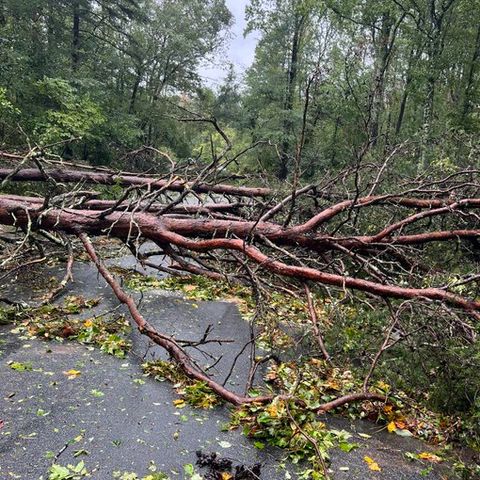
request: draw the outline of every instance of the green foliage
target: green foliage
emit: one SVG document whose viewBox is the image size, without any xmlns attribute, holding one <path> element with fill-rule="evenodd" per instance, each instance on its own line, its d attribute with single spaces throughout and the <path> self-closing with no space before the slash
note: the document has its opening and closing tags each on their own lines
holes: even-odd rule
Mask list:
<svg viewBox="0 0 480 480">
<path fill-rule="evenodd" d="M 183 156 L 189 156 L 191 143 L 187 129 L 178 128 L 168 115 L 170 107 L 166 100 L 174 97 L 172 91 L 194 92 L 201 82 L 196 67 L 222 46 L 232 17 L 223 0 L 187 0 L 180 3 L 173 1 L 158 2 L 151 0 L 121 0 L 100 5 L 91 0 L 81 0 L 82 8 L 75 12 L 70 2 L 54 2 L 50 0 L 22 1 L 4 0 L 0 15 L 0 65 L 0 87 L 8 86 L 8 104 L 2 87 L 0 113 L 0 139 L 5 138 L 12 147 L 24 147 L 25 138 L 42 145 L 77 138 L 76 144 L 56 149 L 55 153 L 66 153 L 101 163 L 112 163 L 123 151 L 135 149 L 146 143 L 159 147 L 169 147 Z M 1 130 L 4 121 L 13 132 Z M 16 131 L 17 122 L 23 129 Z"/>
<path fill-rule="evenodd" d="M 9 307 L 5 308 L 0 308 L 0 325 L 6 325 L 10 324 L 14 322 L 17 314 L 18 312 L 17 308 L 13 307 Z"/>
<path fill-rule="evenodd" d="M 144 373 L 158 381 L 163 381 L 167 380 L 175 384 L 177 393 L 182 397 L 174 402 L 177 408 L 182 408 L 186 403 L 197 408 L 210 409 L 222 403 L 222 401 L 208 386 L 205 382 L 192 380 L 187 377 L 177 364 L 171 362 L 156 360 L 158 361 L 147 362 L 142 365 Z"/>
<path fill-rule="evenodd" d="M 48 480 L 79 480 L 88 476 L 89 476 L 88 472 L 83 461 L 80 461 L 77 465 L 73 465 L 63 466 L 56 464 L 52 465 L 49 470 L 49 475 Z"/>
<path fill-rule="evenodd" d="M 17 331 L 25 331 L 28 335 L 41 337 L 51 340 L 63 341 L 65 339 L 75 340 L 85 344 L 97 345 L 106 353 L 123 359 L 131 346 L 126 337 L 130 330 L 129 322 L 122 316 L 114 318 L 94 317 L 83 320 L 73 317 L 93 307 L 99 303 L 96 299 L 86 300 L 81 297 L 67 297 L 62 305 L 47 305 L 35 308 L 26 308 L 15 313 L 15 320 L 18 324 Z"/>
<path fill-rule="evenodd" d="M 12 103 L 9 99 L 7 95 L 7 89 L 0 86 L 0 120 L 5 121 L 9 117 L 13 116 L 15 114 L 19 114 L 20 112 Z"/>
<path fill-rule="evenodd" d="M 287 402 L 277 397 L 273 402 L 266 406 L 252 405 L 244 407 L 233 412 L 230 428 L 236 428 L 242 425 L 244 434 L 253 439 L 257 448 L 263 448 L 264 443 L 287 450 L 290 460 L 295 464 L 306 461 L 312 466 L 304 470 L 302 478 L 308 479 L 313 478 L 323 479 L 323 469 L 318 454 L 319 452 L 324 460 L 329 460 L 328 451 L 335 447 L 340 448 L 345 451 L 350 451 L 360 445 L 349 442 L 350 436 L 346 431 L 331 430 L 327 428 L 325 424 L 318 420 L 318 416 L 314 413 L 299 407 L 292 402 Z"/>
<path fill-rule="evenodd" d="M 100 107 L 96 104 L 86 95 L 82 95 L 67 81 L 56 78 L 46 78 L 37 83 L 39 93 L 45 98 L 45 104 L 49 106 L 37 122 L 34 133 L 42 144 L 51 144 L 66 140 L 77 138 L 88 140 L 95 139 L 99 128 L 104 124 L 105 118 Z"/>
<path fill-rule="evenodd" d="M 235 173 L 277 173 L 281 162 L 291 174 L 303 130 L 305 135 L 301 151 L 301 167 L 305 178 L 315 178 L 328 169 L 339 169 L 361 156 L 377 162 L 402 141 L 416 143 L 419 149 L 403 159 L 399 168 L 410 174 L 424 167 L 447 171 L 473 164 L 478 152 L 480 73 L 478 66 L 480 7 L 477 1 L 434 2 L 434 9 L 428 9 L 425 0 L 406 6 L 394 0 L 366 2 L 355 0 L 251 0 L 247 6 L 247 34 L 252 31 L 259 39 L 253 64 L 247 70 L 244 80 L 238 80 L 232 65 L 223 83 L 216 90 L 205 86 L 198 72 L 200 64 L 222 51 L 233 19 L 223 0 L 146 1 L 120 0 L 99 9 L 92 0 L 84 0 L 76 17 L 80 30 L 73 32 L 74 15 L 69 2 L 3 0 L 0 24 L 0 140 L 9 147 L 24 147 L 27 136 L 32 143 L 47 144 L 79 137 L 75 144 L 59 147 L 54 151 L 100 164 L 126 163 L 124 154 L 145 144 L 172 152 L 174 157 L 211 159 L 210 133 L 217 151 L 224 146 L 209 124 L 181 124 L 173 119 L 180 116 L 176 103 L 206 116 L 215 116 L 235 143 L 230 157 L 252 143 L 264 140 L 262 146 L 247 153 L 229 167 Z M 148 157 L 138 162 L 138 157 L 126 165 L 146 169 L 153 167 Z"/>
</svg>

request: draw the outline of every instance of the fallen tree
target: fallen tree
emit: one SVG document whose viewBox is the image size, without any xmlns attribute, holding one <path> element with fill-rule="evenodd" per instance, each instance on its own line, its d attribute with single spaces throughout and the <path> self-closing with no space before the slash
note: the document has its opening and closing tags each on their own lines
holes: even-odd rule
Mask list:
<svg viewBox="0 0 480 480">
<path fill-rule="evenodd" d="M 219 166 L 214 162 L 190 180 L 179 179 L 174 169 L 164 178 L 82 170 L 51 169 L 42 159 L 34 158 L 35 167 L 27 166 L 28 155 L 12 160 L 21 160 L 18 165 L 0 170 L 3 186 L 25 182 L 42 182 L 44 189 L 42 196 L 0 195 L 0 224 L 16 227 L 23 237 L 14 254 L 40 234 L 62 245 L 68 245 L 59 235 L 78 237 L 92 260 L 119 300 L 126 305 L 139 330 L 167 351 L 189 377 L 205 382 L 216 394 L 235 405 L 273 400 L 273 395 L 251 397 L 230 391 L 207 375 L 189 356 L 173 337 L 157 331 L 145 321 L 134 301 L 121 287 L 98 256 L 89 236 L 106 236 L 118 238 L 136 255 L 138 261 L 171 273 L 182 271 L 251 284 L 254 290 L 282 288 L 294 294 L 315 285 L 340 292 L 357 291 L 367 299 L 400 300 L 419 303 L 438 302 L 451 312 L 455 327 L 469 335 L 474 335 L 471 321 L 480 321 L 480 302 L 478 298 L 478 272 L 472 271 L 446 284 L 424 285 L 429 275 L 434 283 L 439 268 L 424 264 L 428 245 L 451 244 L 476 256 L 480 234 L 480 218 L 476 211 L 480 207 L 479 186 L 476 171 L 459 172 L 434 181 L 423 178 L 410 179 L 393 190 L 391 179 L 381 180 L 382 166 L 370 173 L 364 186 L 348 180 L 352 172 L 347 172 L 337 184 L 330 178 L 321 185 L 310 185 L 285 192 L 280 199 L 272 189 L 203 182 Z M 388 335 L 373 363 L 361 392 L 347 395 L 318 406 L 315 410 L 324 411 L 355 401 L 370 400 L 386 401 L 385 395 L 369 390 L 368 383 L 379 357 L 390 344 Z M 100 191 L 84 190 L 85 184 L 125 187 L 115 199 L 102 199 Z M 308 306 L 323 356 L 329 360 L 312 303 L 308 297 Z M 140 253 L 140 245 L 146 241 L 154 243 L 158 249 L 152 253 Z M 167 267 L 152 262 L 154 254 L 171 258 L 171 265 Z M 339 183 L 346 186 L 343 194 L 335 187 Z M 62 286 L 70 279 L 71 262 L 68 271 Z M 12 260 L 11 256 L 3 261 L 4 267 Z M 373 194 L 381 187 L 386 191 L 381 194 Z M 168 192 L 177 192 L 172 199 Z"/>
</svg>

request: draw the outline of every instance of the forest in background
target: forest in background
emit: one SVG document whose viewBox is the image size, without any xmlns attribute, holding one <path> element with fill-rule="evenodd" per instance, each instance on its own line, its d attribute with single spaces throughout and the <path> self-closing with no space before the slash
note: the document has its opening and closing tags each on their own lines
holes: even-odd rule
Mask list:
<svg viewBox="0 0 480 480">
<path fill-rule="evenodd" d="M 233 19 L 223 0 L 162 0 L 1 0 L 0 11 L 0 143 L 5 148 L 32 144 L 47 145 L 75 138 L 57 149 L 63 156 L 80 158 L 95 164 L 113 165 L 128 153 L 148 145 L 175 157 L 199 162 L 210 158 L 212 149 L 222 149 L 222 137 L 204 122 L 180 122 L 187 115 L 179 106 L 204 117 L 215 118 L 229 136 L 237 152 L 256 144 L 233 169 L 235 173 L 270 174 L 283 180 L 292 175 L 297 158 L 301 158 L 300 171 L 307 178 L 321 176 L 325 169 L 340 169 L 365 159 L 380 159 L 394 152 L 407 173 L 433 168 L 444 172 L 477 162 L 478 151 L 480 78 L 480 3 L 476 0 L 299 0 L 251 1 L 247 7 L 247 31 L 259 37 L 254 63 L 239 77 L 232 65 L 223 83 L 212 90 L 198 74 L 201 63 L 222 56 Z M 151 160 L 153 154 L 144 151 L 132 157 L 136 168 Z"/>
</svg>

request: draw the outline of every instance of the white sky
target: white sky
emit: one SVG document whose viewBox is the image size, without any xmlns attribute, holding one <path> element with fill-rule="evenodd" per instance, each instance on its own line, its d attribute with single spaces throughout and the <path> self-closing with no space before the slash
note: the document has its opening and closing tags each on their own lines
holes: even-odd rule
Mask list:
<svg viewBox="0 0 480 480">
<path fill-rule="evenodd" d="M 250 34 L 245 39 L 242 35 L 246 25 L 245 16 L 245 10 L 248 0 L 226 0 L 227 6 L 233 14 L 233 18 L 234 23 L 231 29 L 232 38 L 226 48 L 226 52 L 219 55 L 215 58 L 214 63 L 205 65 L 200 68 L 199 72 L 207 85 L 214 87 L 221 84 L 228 71 L 228 63 L 234 63 L 237 73 L 242 74 L 253 62 L 257 40 L 254 34 Z"/>
</svg>

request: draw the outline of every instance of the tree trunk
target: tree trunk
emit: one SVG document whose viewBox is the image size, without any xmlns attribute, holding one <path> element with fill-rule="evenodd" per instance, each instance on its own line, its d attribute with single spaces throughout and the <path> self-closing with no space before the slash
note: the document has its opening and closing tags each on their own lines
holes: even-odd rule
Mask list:
<svg viewBox="0 0 480 480">
<path fill-rule="evenodd" d="M 134 113 L 135 109 L 135 104 L 142 76 L 141 68 L 137 68 L 136 71 L 136 75 L 135 79 L 130 100 L 129 109 L 129 113 Z"/>
<path fill-rule="evenodd" d="M 380 124 L 381 118 L 384 108 L 385 79 L 391 51 L 391 34 L 393 26 L 392 20 L 388 14 L 383 14 L 379 43 L 376 47 L 376 52 L 373 90 L 371 94 L 371 119 L 369 135 L 372 147 L 377 144 L 380 133 Z"/>
<path fill-rule="evenodd" d="M 421 151 L 419 168 L 419 172 L 425 171 L 429 165 L 429 158 L 427 153 L 430 143 L 433 118 L 434 114 L 434 101 L 436 82 L 435 76 L 431 72 L 427 80 L 426 93 L 423 111 L 423 120 L 421 138 Z"/>
<path fill-rule="evenodd" d="M 465 89 L 463 108 L 462 115 L 462 121 L 464 122 L 467 116 L 472 110 L 472 94 L 474 89 L 475 81 L 475 75 L 480 57 L 480 24 L 477 29 L 477 32 L 474 50 L 468 71 L 467 81 Z"/>
<path fill-rule="evenodd" d="M 423 121 L 421 135 L 419 173 L 426 170 L 429 165 L 429 155 L 428 155 L 431 139 L 434 115 L 434 101 L 436 86 L 440 73 L 439 61 L 444 49 L 445 30 L 444 26 L 447 13 L 451 10 L 456 0 L 451 0 L 445 4 L 443 2 L 438 12 L 435 0 L 430 0 L 429 6 L 428 21 L 430 26 L 428 56 L 428 64 L 427 62 L 428 74 L 423 112 Z"/>
<path fill-rule="evenodd" d="M 75 73 L 78 69 L 80 61 L 80 22 L 81 18 L 80 11 L 80 0 L 73 0 L 73 15 L 72 38 L 72 50 L 71 54 L 72 64 L 72 71 Z"/>
<path fill-rule="evenodd" d="M 400 133 L 402 126 L 405 114 L 406 105 L 408 99 L 410 86 L 413 79 L 412 70 L 412 66 L 414 51 L 413 47 L 410 52 L 408 65 L 407 70 L 406 78 L 401 101 L 395 129 L 395 136 L 398 137 Z"/>
<path fill-rule="evenodd" d="M 294 123 L 292 119 L 295 90 L 298 74 L 298 59 L 300 51 L 306 17 L 296 15 L 295 19 L 290 58 L 290 62 L 287 79 L 287 85 L 284 106 L 283 139 L 280 154 L 280 165 L 277 177 L 281 180 L 285 180 L 288 175 L 289 152 L 291 147 L 290 134 L 291 136 Z"/>
</svg>

